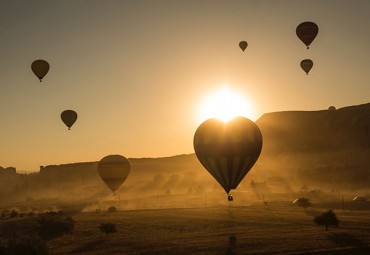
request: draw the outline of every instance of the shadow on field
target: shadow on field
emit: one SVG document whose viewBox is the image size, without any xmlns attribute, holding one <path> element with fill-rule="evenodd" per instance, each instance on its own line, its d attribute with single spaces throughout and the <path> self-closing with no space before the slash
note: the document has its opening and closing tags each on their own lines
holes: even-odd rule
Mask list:
<svg viewBox="0 0 370 255">
<path fill-rule="evenodd" d="M 235 235 L 230 235 L 229 238 L 229 245 L 225 253 L 225 255 L 234 255 L 238 254 L 236 252 L 237 244 L 236 246 L 237 240 L 237 239 Z"/>
<path fill-rule="evenodd" d="M 73 250 L 71 253 L 79 253 L 83 252 L 94 251 L 97 245 L 98 246 L 101 242 L 101 240 L 94 240 L 96 241 L 91 241 L 82 245 L 79 247 Z"/>
<path fill-rule="evenodd" d="M 330 233 L 328 239 L 341 246 L 345 246 L 343 247 L 349 246 L 362 247 L 366 247 L 366 244 L 364 243 L 359 239 L 349 234 L 345 233 Z"/>
<path fill-rule="evenodd" d="M 305 209 L 304 212 L 306 215 L 314 217 L 320 215 L 322 212 L 318 210 L 312 209 Z"/>
</svg>

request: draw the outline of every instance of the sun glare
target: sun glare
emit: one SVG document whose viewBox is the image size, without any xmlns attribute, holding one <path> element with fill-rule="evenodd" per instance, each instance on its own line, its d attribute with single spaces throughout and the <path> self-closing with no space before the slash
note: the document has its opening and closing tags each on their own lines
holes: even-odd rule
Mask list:
<svg viewBox="0 0 370 255">
<path fill-rule="evenodd" d="M 202 104 L 200 108 L 200 117 L 201 121 L 211 118 L 217 118 L 225 122 L 226 122 L 237 116 L 243 116 L 251 119 L 251 108 L 248 104 L 246 99 L 239 94 L 230 90 L 227 86 L 226 86 L 221 89 L 215 92 L 207 97 Z"/>
</svg>

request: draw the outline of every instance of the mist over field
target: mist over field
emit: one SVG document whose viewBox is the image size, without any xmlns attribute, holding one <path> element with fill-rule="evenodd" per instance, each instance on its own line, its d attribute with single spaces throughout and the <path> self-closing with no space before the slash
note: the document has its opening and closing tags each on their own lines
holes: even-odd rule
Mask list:
<svg viewBox="0 0 370 255">
<path fill-rule="evenodd" d="M 349 200 L 358 195 L 368 195 L 370 172 L 369 168 L 370 162 L 370 104 L 348 107 L 332 111 L 326 110 L 311 112 L 280 112 L 266 114 L 256 121 L 263 135 L 264 144 L 260 158 L 235 191 L 235 203 L 246 204 L 264 199 L 279 200 L 290 200 L 304 193 L 314 199 L 327 196 L 340 200 L 343 193 Z M 161 158 L 152 158 L 130 159 L 131 171 L 126 181 L 114 196 L 100 178 L 97 171 L 97 162 L 76 163 L 57 165 L 41 166 L 38 173 L 26 174 L 18 173 L 12 168 L 0 169 L 0 197 L 3 207 L 13 204 L 32 201 L 33 206 L 37 200 L 52 200 L 56 203 L 74 201 L 86 206 L 85 210 L 94 210 L 101 206 L 106 206 L 106 201 L 117 201 L 122 209 L 143 209 L 169 207 L 191 207 L 222 203 L 225 194 L 221 187 L 203 167 L 194 154 Z"/>
<path fill-rule="evenodd" d="M 76 222 L 73 232 L 47 239 L 47 249 L 58 254 L 101 254 L 105 251 L 114 254 L 231 254 L 292 254 L 298 252 L 312 252 L 316 254 L 346 254 L 341 252 L 349 252 L 353 254 L 367 254 L 370 241 L 369 201 L 358 205 L 352 200 L 356 197 L 370 198 L 370 117 L 370 103 L 334 110 L 287 112 L 279 112 L 266 114 L 256 121 L 263 135 L 264 143 L 260 158 L 235 191 L 231 190 L 235 200 L 228 203 L 225 191 L 199 162 L 195 154 L 181 155 L 162 158 L 130 158 L 131 172 L 121 188 L 114 193 L 107 187 L 98 174 L 98 161 L 42 166 L 39 172 L 23 174 L 10 167 L 0 168 L 0 199 L 2 239 L 8 240 L 7 228 L 31 236 L 39 231 L 41 222 L 33 215 L 46 215 L 50 212 L 62 212 L 72 217 Z M 323 236 L 323 229 L 314 225 L 312 218 L 329 209 L 334 209 L 341 220 L 340 228 L 332 230 Z M 119 231 L 103 242 L 97 226 L 105 222 L 115 222 Z M 310 200 L 309 208 L 302 209 L 292 203 L 295 199 L 304 197 Z M 323 241 L 319 244 L 312 241 L 317 238 Z M 264 246 L 261 242 L 268 242 L 270 246 Z M 109 213 L 112 207 L 118 211 Z"/>
</svg>

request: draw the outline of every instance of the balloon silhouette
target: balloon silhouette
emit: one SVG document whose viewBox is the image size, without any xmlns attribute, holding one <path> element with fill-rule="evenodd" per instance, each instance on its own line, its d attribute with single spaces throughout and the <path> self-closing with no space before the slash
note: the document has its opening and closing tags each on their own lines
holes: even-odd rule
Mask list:
<svg viewBox="0 0 370 255">
<path fill-rule="evenodd" d="M 301 61 L 300 65 L 301 67 L 306 73 L 308 76 L 309 71 L 312 69 L 313 65 L 313 64 L 312 60 L 308 59 L 305 59 Z"/>
<path fill-rule="evenodd" d="M 49 64 L 47 61 L 43 60 L 36 60 L 31 64 L 31 68 L 34 74 L 39 78 L 40 82 L 42 82 L 42 80 L 44 77 L 48 72 L 50 68 Z"/>
<path fill-rule="evenodd" d="M 119 189 L 119 188 L 127 178 L 129 174 L 130 170 L 130 164 L 127 158 L 120 155 L 109 155 L 100 160 L 98 164 L 98 172 L 101 178 L 112 191 L 114 192 Z"/>
<path fill-rule="evenodd" d="M 239 46 L 242 50 L 244 52 L 248 45 L 249 44 L 245 41 L 241 41 L 239 44 Z"/>
<path fill-rule="evenodd" d="M 76 112 L 72 110 L 66 110 L 61 113 L 61 118 L 63 122 L 68 128 L 69 131 L 70 129 L 77 119 L 77 117 L 78 117 Z"/>
<path fill-rule="evenodd" d="M 318 33 L 319 29 L 317 25 L 315 23 L 307 21 L 308 22 L 304 22 L 298 25 L 296 29 L 296 33 L 298 37 L 307 47 L 308 50 L 310 45 L 316 37 Z"/>
<path fill-rule="evenodd" d="M 217 181 L 223 188 L 228 195 L 231 189 L 236 189 L 238 185 L 254 165 L 260 154 L 262 147 L 262 135 L 259 129 L 255 123 L 248 119 L 243 117 L 236 117 L 228 122 L 224 122 L 215 118 L 209 119 L 202 123 L 195 132 L 194 139 L 194 148 L 196 155 L 200 162 L 206 169 Z M 232 200 L 229 194 L 229 200 Z"/>
</svg>

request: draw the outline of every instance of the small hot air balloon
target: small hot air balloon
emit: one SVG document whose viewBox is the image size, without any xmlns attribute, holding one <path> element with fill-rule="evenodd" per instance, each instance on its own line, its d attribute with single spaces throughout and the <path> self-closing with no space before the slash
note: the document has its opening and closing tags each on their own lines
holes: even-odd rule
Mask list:
<svg viewBox="0 0 370 255">
<path fill-rule="evenodd" d="M 317 25 L 315 23 L 307 21 L 308 22 L 304 22 L 298 25 L 296 29 L 296 33 L 298 37 L 307 47 L 308 50 L 310 45 L 316 37 L 318 33 L 319 29 Z"/>
<path fill-rule="evenodd" d="M 306 73 L 308 75 L 309 72 L 313 66 L 313 64 L 312 60 L 308 59 L 305 59 L 301 61 L 300 65 L 301 67 Z"/>
<path fill-rule="evenodd" d="M 114 192 L 120 188 L 120 187 L 127 178 L 129 174 L 130 170 L 130 164 L 127 158 L 120 155 L 109 155 L 100 160 L 98 164 L 98 172 L 101 178 L 112 191 Z"/>
<path fill-rule="evenodd" d="M 248 45 L 249 44 L 245 41 L 241 41 L 239 44 L 239 46 L 242 50 L 244 52 Z"/>
<path fill-rule="evenodd" d="M 42 80 L 44 77 L 48 72 L 50 68 L 49 64 L 47 61 L 43 60 L 39 59 L 41 60 L 36 60 L 31 64 L 31 68 L 34 74 L 39 78 L 40 82 L 42 82 Z"/>
<path fill-rule="evenodd" d="M 334 106 L 330 106 L 328 109 L 328 110 L 333 111 L 337 110 L 336 109 L 336 107 Z"/>
<path fill-rule="evenodd" d="M 61 118 L 63 122 L 68 128 L 69 131 L 70 129 L 77 119 L 77 113 L 75 111 L 71 110 L 66 110 L 61 113 Z"/>
<path fill-rule="evenodd" d="M 236 189 L 238 185 L 254 165 L 260 154 L 262 147 L 262 135 L 257 125 L 250 120 L 244 117 L 236 117 L 228 122 L 224 122 L 215 118 L 209 119 L 202 123 L 195 132 L 194 139 L 194 147 L 195 153 L 200 162 L 206 169 L 217 181 L 223 188 L 228 195 L 229 201 L 232 201 L 232 197 L 229 193 L 231 189 Z"/>
</svg>

